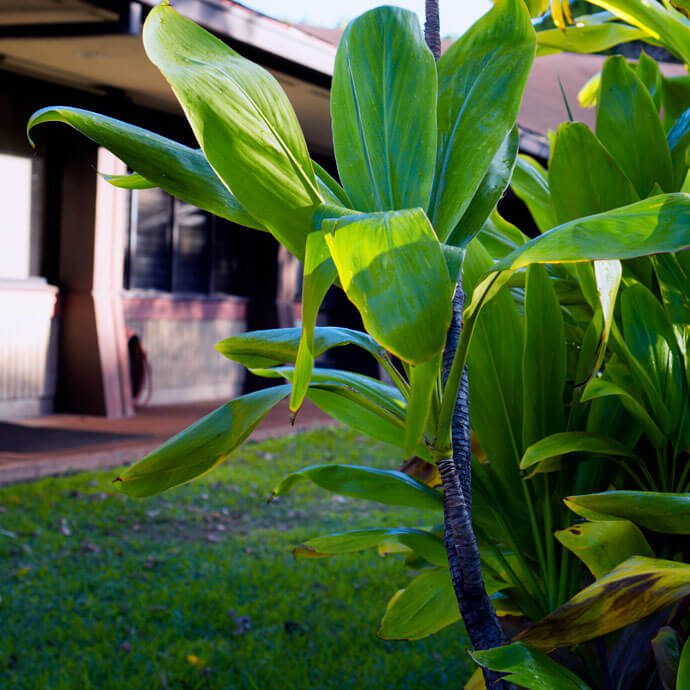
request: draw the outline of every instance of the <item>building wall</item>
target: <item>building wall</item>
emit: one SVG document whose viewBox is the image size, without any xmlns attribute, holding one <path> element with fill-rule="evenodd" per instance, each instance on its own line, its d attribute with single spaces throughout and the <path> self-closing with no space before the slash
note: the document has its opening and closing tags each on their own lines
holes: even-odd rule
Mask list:
<svg viewBox="0 0 690 690">
<path fill-rule="evenodd" d="M 139 297 L 130 295 L 124 299 L 125 319 L 129 335 L 138 335 L 144 348 L 149 366 L 150 377 L 139 399 L 139 403 L 166 404 L 204 400 L 229 399 L 243 393 L 244 369 L 221 355 L 213 347 L 218 341 L 246 330 L 246 317 L 245 300 L 240 298 L 210 299 L 189 299 L 170 297 Z"/>
<path fill-rule="evenodd" d="M 0 320 L 2 335 L 0 339 L 0 418 L 10 419 L 52 413 L 55 392 L 57 371 L 58 319 L 56 311 L 57 289 L 38 280 L 0 281 Z"/>
</svg>

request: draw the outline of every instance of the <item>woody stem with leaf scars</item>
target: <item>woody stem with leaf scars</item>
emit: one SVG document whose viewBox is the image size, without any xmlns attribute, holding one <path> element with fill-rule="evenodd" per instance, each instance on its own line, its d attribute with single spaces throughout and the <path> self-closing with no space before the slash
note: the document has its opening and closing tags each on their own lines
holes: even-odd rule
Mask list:
<svg viewBox="0 0 690 690">
<path fill-rule="evenodd" d="M 473 646 L 477 651 L 503 645 L 506 641 L 494 610 L 490 601 L 482 578 L 478 546 L 472 525 L 471 462 L 468 380 L 466 368 L 462 375 L 453 412 L 451 432 L 452 446 L 452 457 L 441 459 L 438 463 L 444 494 L 444 538 L 453 585 L 464 623 Z M 453 298 L 453 314 L 444 351 L 443 370 L 445 384 L 457 348 L 462 327 L 462 316 L 465 298 L 460 277 Z M 425 39 L 434 57 L 438 60 L 441 52 L 439 0 L 426 0 Z M 498 674 L 483 668 L 487 688 L 506 690 L 511 686 L 501 680 Z"/>
</svg>

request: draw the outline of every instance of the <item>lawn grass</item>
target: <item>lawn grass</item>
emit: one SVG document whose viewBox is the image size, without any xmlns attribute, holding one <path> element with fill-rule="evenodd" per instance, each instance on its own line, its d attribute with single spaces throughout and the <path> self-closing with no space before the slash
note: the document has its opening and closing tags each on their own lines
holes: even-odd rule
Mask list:
<svg viewBox="0 0 690 690">
<path fill-rule="evenodd" d="M 431 525 L 438 515 L 337 497 L 303 482 L 277 503 L 267 504 L 265 497 L 284 474 L 309 464 L 336 462 L 392 467 L 398 462 L 395 451 L 344 430 L 322 429 L 245 446 L 233 459 L 198 482 L 150 499 L 134 501 L 116 493 L 111 483 L 116 471 L 89 473 L 0 488 L 0 687 L 16 690 L 282 689 L 421 689 L 462 686 L 468 667 L 462 628 L 458 624 L 419 642 L 383 642 L 374 635 L 389 596 L 411 579 L 400 557 L 379 558 L 374 552 L 332 559 L 295 561 L 289 548 L 321 533 L 374 526 Z"/>
</svg>

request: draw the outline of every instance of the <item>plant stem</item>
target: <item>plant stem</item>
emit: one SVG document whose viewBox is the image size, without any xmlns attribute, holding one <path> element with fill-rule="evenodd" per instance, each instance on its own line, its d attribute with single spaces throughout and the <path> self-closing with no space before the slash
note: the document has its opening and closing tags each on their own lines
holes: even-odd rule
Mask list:
<svg viewBox="0 0 690 690">
<path fill-rule="evenodd" d="M 437 61 L 440 57 L 441 53 L 440 20 L 439 5 L 438 0 L 426 0 L 425 5 L 425 16 L 426 20 L 424 29 L 425 33 L 425 38 L 428 46 Z"/>
<path fill-rule="evenodd" d="M 445 543 L 454 590 L 465 626 L 474 649 L 481 650 L 503 645 L 506 641 L 484 583 L 481 571 L 479 552 L 472 524 L 469 398 L 467 373 L 463 365 L 462 375 L 458 377 L 458 385 L 451 390 L 457 391 L 453 407 L 450 439 L 453 457 L 442 457 L 438 462 L 444 493 L 444 521 Z M 443 358 L 443 376 L 447 393 L 448 375 L 456 356 L 462 328 L 462 314 L 464 306 L 464 292 L 459 278 L 453 299 L 452 317 Z M 440 57 L 441 47 L 438 0 L 426 0 L 425 39 L 436 60 Z M 500 674 L 482 668 L 487 690 L 507 690 L 511 686 L 502 681 Z M 439 440 L 446 448 L 448 439 L 445 433 Z"/>
</svg>

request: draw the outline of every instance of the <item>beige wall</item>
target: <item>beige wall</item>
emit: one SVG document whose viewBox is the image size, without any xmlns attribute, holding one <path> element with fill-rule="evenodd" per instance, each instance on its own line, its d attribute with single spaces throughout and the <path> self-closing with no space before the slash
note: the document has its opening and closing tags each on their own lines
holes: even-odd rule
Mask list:
<svg viewBox="0 0 690 690">
<path fill-rule="evenodd" d="M 163 319 L 139 320 L 127 319 L 127 327 L 138 334 L 142 341 L 150 367 L 151 375 L 151 392 L 149 403 L 162 404 L 232 398 L 240 394 L 244 377 L 243 368 L 222 356 L 213 348 L 216 342 L 245 330 L 245 323 L 241 321 L 213 320 L 169 320 Z M 140 400 L 146 400 L 148 395 L 145 388 Z"/>
<path fill-rule="evenodd" d="M 20 281 L 0 281 L 0 388 L 0 418 L 9 419 L 39 415 L 51 412 L 56 388 L 58 319 L 56 313 L 57 289 L 38 279 Z"/>
</svg>

